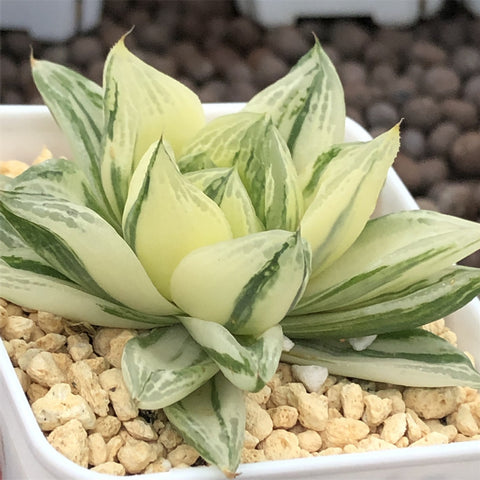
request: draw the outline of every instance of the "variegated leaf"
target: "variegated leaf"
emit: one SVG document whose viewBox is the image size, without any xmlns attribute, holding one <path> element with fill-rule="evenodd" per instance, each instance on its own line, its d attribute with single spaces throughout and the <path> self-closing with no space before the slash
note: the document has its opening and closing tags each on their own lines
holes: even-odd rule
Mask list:
<svg viewBox="0 0 480 480">
<path fill-rule="evenodd" d="M 107 131 L 117 122 L 125 122 L 118 132 L 127 132 L 131 127 L 134 119 L 136 128 L 133 166 L 129 168 L 130 174 L 150 145 L 162 136 L 172 147 L 176 157 L 184 147 L 205 124 L 205 116 L 199 97 L 184 85 L 171 77 L 162 73 L 142 61 L 127 49 L 122 38 L 111 50 L 107 58 L 104 71 L 104 83 L 109 91 L 106 97 L 106 123 Z M 129 141 L 131 137 L 120 136 L 120 141 Z M 126 116 L 134 117 L 127 120 Z"/>
<path fill-rule="evenodd" d="M 447 341 L 422 329 L 414 329 L 387 334 L 379 335 L 369 347 L 361 351 L 354 351 L 347 342 L 325 339 L 296 341 L 294 348 L 282 354 L 282 361 L 302 365 L 320 365 L 328 368 L 329 374 L 359 378 L 372 381 L 400 385 L 420 387 L 467 386 L 480 389 L 480 374 L 476 371 L 468 357 Z"/>
<path fill-rule="evenodd" d="M 223 168 L 228 168 L 234 166 L 235 160 L 235 156 L 243 149 L 252 150 L 253 146 L 251 141 L 253 137 L 245 138 L 247 131 L 261 119 L 260 115 L 244 114 L 235 113 L 221 116 L 213 119 L 204 127 L 186 147 L 178 161 L 178 166 L 183 173 L 212 168 L 216 167 Z"/>
<path fill-rule="evenodd" d="M 190 336 L 186 329 L 179 324 L 171 327 L 155 329 L 145 334 L 141 334 L 126 343 L 122 359 L 122 371 L 125 382 L 130 393 L 137 406 L 142 409 L 160 409 L 179 401 L 194 391 L 206 382 L 218 372 L 218 367 L 195 341 Z"/>
<path fill-rule="evenodd" d="M 173 273 L 171 281 L 171 290 L 173 301 L 189 315 L 222 324 L 231 332 L 242 335 L 257 335 L 277 324 L 288 312 L 302 293 L 310 271 L 310 252 L 309 247 L 298 234 L 279 230 L 271 230 L 219 243 L 194 250 L 181 261 Z"/>
<path fill-rule="evenodd" d="M 102 98 L 103 92 L 101 87 L 70 69 L 48 61 L 32 59 L 32 72 L 34 81 L 44 100 L 63 132 L 69 140 L 75 161 L 87 176 L 92 188 L 101 199 L 101 185 L 99 164 L 101 147 L 103 124 Z"/>
<path fill-rule="evenodd" d="M 50 266 L 43 258 L 36 254 L 34 250 L 26 244 L 18 233 L 8 221 L 4 215 L 0 211 L 0 259 L 13 268 L 40 273 L 49 276 L 66 279 L 64 276 Z"/>
<path fill-rule="evenodd" d="M 170 278 L 181 259 L 191 251 L 203 246 L 232 238 L 232 232 L 227 220 L 218 205 L 182 176 L 162 141 L 157 141 L 145 154 L 133 175 L 125 208 L 123 223 L 124 236 L 135 252 L 158 290 L 167 298 L 171 299 Z"/>
<path fill-rule="evenodd" d="M 348 249 L 360 234 L 374 209 L 389 168 L 393 162 L 399 147 L 399 125 L 369 142 L 344 144 L 340 151 L 321 173 L 316 193 L 301 222 L 302 236 L 308 240 L 312 248 L 313 268 L 313 277 L 332 263 Z"/>
<path fill-rule="evenodd" d="M 288 74 L 253 97 L 247 104 L 243 111 L 262 113 L 268 113 L 284 138 L 292 154 L 294 163 L 299 173 L 309 169 L 318 156 L 329 149 L 332 145 L 343 141 L 344 136 L 345 104 L 343 90 L 340 80 L 333 65 L 319 43 L 315 41 L 314 47 L 305 55 L 298 62 Z"/>
<path fill-rule="evenodd" d="M 231 384 L 222 374 L 218 373 L 215 377 L 184 399 L 164 409 L 168 419 L 181 433 L 185 440 L 195 448 L 207 462 L 216 465 L 229 478 L 233 478 L 240 462 L 242 448 L 244 436 L 246 416 L 243 392 Z"/>
<path fill-rule="evenodd" d="M 457 266 L 453 266 L 432 274 L 429 277 L 412 284 L 402 290 L 383 295 L 376 299 L 376 303 L 370 305 L 346 308 L 339 306 L 338 310 L 301 315 L 291 314 L 281 323 L 286 335 L 293 338 L 318 338 L 322 337 L 351 338 L 403 330 L 426 324 L 439 319 L 454 312 L 467 303 L 480 293 L 480 269 Z"/>
<path fill-rule="evenodd" d="M 103 189 L 117 221 L 121 222 L 124 206 L 128 192 L 129 183 L 135 167 L 135 160 L 134 156 L 137 138 L 138 111 L 127 95 L 128 92 L 119 92 L 116 79 L 112 78 L 110 70 L 106 69 L 105 81 L 104 108 L 105 114 L 105 129 L 102 147 L 101 164 L 101 176 Z"/>
<path fill-rule="evenodd" d="M 334 145 L 319 156 L 308 170 L 303 172 L 303 175 L 300 176 L 300 184 L 303 185 L 303 195 L 306 208 L 308 208 L 313 200 L 321 185 L 322 177 L 330 163 L 336 159 L 336 158 L 342 150 L 342 145 Z M 343 147 L 349 146 L 348 144 L 344 144 Z"/>
<path fill-rule="evenodd" d="M 230 333 L 226 328 L 217 323 L 189 317 L 181 317 L 182 323 L 197 343 L 203 347 L 210 357 L 218 366 L 227 379 L 240 389 L 254 392 L 259 390 L 271 379 L 277 368 L 283 345 L 283 335 L 281 327 L 277 325 L 269 329 L 256 339 L 247 339 L 243 342 Z"/>
<path fill-rule="evenodd" d="M 14 178 L 10 185 L 9 190 L 13 190 L 17 192 L 38 193 L 68 200 L 74 203 L 86 206 L 94 210 L 105 218 L 106 215 L 91 189 L 91 186 L 82 170 L 73 162 L 63 158 L 55 159 L 53 158 L 31 166 L 20 175 Z"/>
<path fill-rule="evenodd" d="M 234 168 L 211 168 L 213 169 L 202 170 L 185 174 L 185 178 L 202 190 L 205 194 L 219 205 L 223 212 L 231 227 L 234 238 L 240 237 L 264 230 L 264 228 L 256 214 L 250 198 L 237 172 Z"/>
<path fill-rule="evenodd" d="M 204 128 L 194 143 L 188 147 L 186 154 L 179 162 L 179 166 L 182 171 L 190 171 L 207 167 L 212 163 L 218 167 L 235 167 L 247 191 L 258 217 L 267 229 L 281 229 L 293 231 L 297 229 L 303 210 L 303 198 L 297 180 L 297 175 L 288 148 L 270 119 L 265 115 L 250 113 L 237 113 L 215 119 Z"/>
<path fill-rule="evenodd" d="M 430 211 L 414 210 L 395 213 L 369 221 L 361 234 L 352 246 L 333 264 L 309 282 L 304 295 L 295 310 L 296 314 L 310 313 L 375 303 L 376 298 L 390 292 L 399 292 L 429 276 L 433 272 L 445 268 L 462 259 L 480 247 L 480 224 Z"/>
<path fill-rule="evenodd" d="M 148 314 L 133 310 L 87 293 L 81 290 L 73 283 L 30 271 L 12 268 L 0 259 L 0 297 L 19 305 L 32 309 L 46 311 L 68 318 L 70 321 L 108 327 L 123 328 L 132 328 L 139 329 L 171 325 L 178 322 L 175 317 Z"/>
<path fill-rule="evenodd" d="M 141 312 L 166 315 L 178 312 L 178 309 L 161 296 L 151 282 L 141 264 L 127 244 L 107 222 L 92 210 L 62 199 L 56 199 L 46 195 L 11 192 L 1 192 L 0 201 L 0 210 L 26 243 L 52 267 L 77 284 L 86 291 L 102 298 L 116 301 Z"/>
</svg>

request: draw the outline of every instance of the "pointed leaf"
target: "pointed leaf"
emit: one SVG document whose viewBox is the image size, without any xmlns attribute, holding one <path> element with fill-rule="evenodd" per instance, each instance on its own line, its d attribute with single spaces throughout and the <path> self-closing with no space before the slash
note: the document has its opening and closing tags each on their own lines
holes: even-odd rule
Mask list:
<svg viewBox="0 0 480 480">
<path fill-rule="evenodd" d="M 354 351 L 348 343 L 335 340 L 305 340 L 297 341 L 293 349 L 282 354 L 282 361 L 303 365 L 320 365 L 328 368 L 330 374 L 357 378 L 400 385 L 419 387 L 466 386 L 480 389 L 480 373 L 475 370 L 467 356 L 445 340 L 422 329 L 413 329 L 380 335 L 368 348 L 361 351 Z"/>
<path fill-rule="evenodd" d="M 169 420 L 181 433 L 185 440 L 195 448 L 207 462 L 215 465 L 225 473 L 231 479 L 239 465 L 244 438 L 245 420 L 246 416 L 243 392 L 232 385 L 220 372 L 212 379 L 183 400 L 165 408 L 164 412 Z"/>
<path fill-rule="evenodd" d="M 162 141 L 158 141 L 146 153 L 133 176 L 125 209 L 123 222 L 124 236 L 135 252 L 158 290 L 167 298 L 171 298 L 170 287 L 170 277 L 181 259 L 190 252 L 200 247 L 231 238 L 232 234 L 229 224 L 220 208 L 209 198 L 182 176 Z"/>
<path fill-rule="evenodd" d="M 188 147 L 186 155 L 179 160 L 179 167 L 183 172 L 207 168 L 213 163 L 218 167 L 235 167 L 247 191 L 258 217 L 267 229 L 281 229 L 293 231 L 297 229 L 303 210 L 303 198 L 297 182 L 297 175 L 287 146 L 272 122 L 264 115 L 249 113 L 238 113 L 218 118 L 209 123 L 200 133 L 193 144 Z"/>
<path fill-rule="evenodd" d="M 290 315 L 282 323 L 286 335 L 293 338 L 331 337 L 338 338 L 351 338 L 402 330 L 426 324 L 439 319 L 454 312 L 467 303 L 480 293 L 480 269 L 466 267 L 454 266 L 433 274 L 427 279 L 411 285 L 406 289 L 379 297 L 374 304 L 331 311 L 301 315 Z"/>
<path fill-rule="evenodd" d="M 233 168 L 212 168 L 214 169 L 202 170 L 185 174 L 185 178 L 189 180 L 200 189 L 221 208 L 232 229 L 233 237 L 235 238 L 265 230 L 257 216 L 249 196 L 239 177 L 237 171 Z"/>
<path fill-rule="evenodd" d="M 107 58 L 104 71 L 104 81 L 107 91 L 105 109 L 107 130 L 112 127 L 114 132 L 127 132 L 134 124 L 136 129 L 133 165 L 130 169 L 125 163 L 122 167 L 122 175 L 128 170 L 132 172 L 150 145 L 161 137 L 165 138 L 178 156 L 184 147 L 205 124 L 205 117 L 201 103 L 196 94 L 178 81 L 160 72 L 142 61 L 127 49 L 122 38 L 111 50 Z M 127 142 L 125 146 L 129 152 L 131 136 L 120 137 Z M 118 129 L 113 127 L 116 122 L 127 122 Z M 126 162 L 127 158 L 121 158 L 121 162 Z M 122 157 L 122 152 L 117 153 Z"/>
<path fill-rule="evenodd" d="M 363 229 L 375 207 L 376 202 L 390 167 L 394 160 L 399 146 L 399 127 L 397 126 L 369 142 L 344 144 L 334 160 L 328 164 L 320 176 L 318 188 L 313 201 L 306 211 L 301 222 L 302 236 L 307 239 L 312 247 L 313 263 L 313 276 L 315 276 L 343 254 L 355 240 Z"/>
<path fill-rule="evenodd" d="M 344 136 L 345 106 L 343 90 L 340 80 L 332 63 L 317 41 L 314 46 L 306 55 L 304 55 L 288 74 L 253 97 L 247 104 L 244 110 L 249 112 L 268 113 L 284 138 L 292 154 L 293 161 L 299 173 L 305 170 L 319 155 L 327 150 L 332 145 L 343 141 Z"/>
<path fill-rule="evenodd" d="M 45 102 L 63 132 L 67 137 L 71 146 L 74 160 L 86 175 L 96 193 L 100 195 L 100 174 L 99 165 L 103 124 L 102 98 L 103 94 L 101 87 L 72 70 L 48 61 L 32 60 L 32 67 L 33 79 Z"/>
<path fill-rule="evenodd" d="M 295 314 L 302 314 L 375 303 L 375 298 L 389 292 L 399 292 L 429 276 L 433 272 L 444 269 L 480 248 L 480 224 L 430 211 L 414 210 L 395 213 L 371 220 L 367 224 L 364 230 L 347 252 L 329 267 L 309 282 L 304 295 L 295 310 Z"/>
<path fill-rule="evenodd" d="M 155 329 L 147 333 L 135 337 L 126 343 L 122 359 L 122 371 L 125 382 L 135 403 L 142 409 L 160 409 L 177 402 L 197 389 L 218 372 L 218 368 L 215 364 L 196 342 L 192 339 L 186 329 L 179 324 L 168 328 Z"/>
<path fill-rule="evenodd" d="M 16 304 L 22 305 L 28 308 L 50 312 L 64 317 L 72 321 L 100 326 L 120 328 L 147 328 L 170 325 L 178 322 L 174 317 L 147 314 L 139 312 L 84 292 L 71 282 L 50 277 L 29 271 L 20 270 L 9 266 L 0 259 L 0 297 Z"/>
<path fill-rule="evenodd" d="M 260 390 L 271 378 L 276 371 L 283 345 L 283 335 L 281 327 L 277 325 L 269 329 L 256 339 L 247 339 L 243 342 L 234 336 L 224 327 L 217 323 L 189 317 L 182 317 L 182 323 L 194 339 L 201 345 L 211 358 L 218 366 L 227 379 L 231 381 L 237 388 L 252 392 Z"/>
<path fill-rule="evenodd" d="M 271 230 L 219 243 L 194 250 L 182 260 L 172 275 L 171 286 L 172 297 L 175 303 L 191 316 L 222 324 L 231 332 L 243 335 L 257 335 L 280 322 L 297 300 L 303 290 L 310 271 L 310 252 L 308 246 L 301 238 L 299 234 L 276 230 Z"/>
<path fill-rule="evenodd" d="M 88 292 L 103 298 L 116 301 L 141 312 L 168 315 L 179 311 L 160 295 L 151 282 L 135 255 L 126 243 L 108 223 L 91 209 L 63 200 L 44 195 L 10 192 L 2 192 L 0 199 L 0 210 L 26 243 L 51 266 L 76 283 Z"/>
</svg>

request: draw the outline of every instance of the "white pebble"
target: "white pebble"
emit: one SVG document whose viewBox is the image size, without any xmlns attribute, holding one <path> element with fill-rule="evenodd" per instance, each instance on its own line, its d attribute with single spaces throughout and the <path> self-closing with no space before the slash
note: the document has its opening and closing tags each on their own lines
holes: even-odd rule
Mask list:
<svg viewBox="0 0 480 480">
<path fill-rule="evenodd" d="M 283 344 L 282 351 L 289 352 L 295 345 L 295 343 L 289 338 L 284 335 L 283 338 Z"/>
<path fill-rule="evenodd" d="M 353 349 L 357 351 L 361 351 L 366 349 L 367 348 L 374 342 L 377 337 L 377 335 L 370 335 L 368 336 L 352 338 L 348 339 L 349 342 Z"/>
<path fill-rule="evenodd" d="M 327 378 L 328 376 L 328 370 L 326 367 L 314 365 L 305 366 L 303 365 L 291 365 L 292 373 L 296 379 L 303 383 L 308 392 L 315 392 L 319 390 Z"/>
</svg>

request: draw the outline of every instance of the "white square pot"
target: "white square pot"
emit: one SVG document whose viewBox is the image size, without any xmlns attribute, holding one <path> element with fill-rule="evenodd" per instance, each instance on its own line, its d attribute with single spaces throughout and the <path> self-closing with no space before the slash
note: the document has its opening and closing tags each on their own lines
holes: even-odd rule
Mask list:
<svg viewBox="0 0 480 480">
<path fill-rule="evenodd" d="M 480 440 L 453 444 L 331 456 L 279 461 L 271 461 L 239 466 L 242 480 L 278 480 L 282 479 L 309 480 L 391 480 L 400 479 L 473 480 L 478 478 L 480 467 Z M 119 478 L 89 471 L 75 464 L 56 451 L 47 441 L 39 428 L 4 347 L 0 341 L 0 471 L 3 475 L 3 480 L 53 480 L 106 480 Z M 68 153 L 68 147 L 45 106 L 0 106 L 0 160 L 13 159 L 30 161 L 36 157 L 45 144 L 57 156 Z M 480 302 L 476 299 L 456 313 L 447 318 L 447 324 L 457 333 L 459 347 L 472 353 L 480 362 Z M 377 214 L 383 214 L 394 211 L 417 208 L 415 202 L 395 172 L 391 169 L 380 197 Z M 178 480 L 225 480 L 223 474 L 214 467 L 196 467 L 155 474 L 130 476 L 135 479 Z M 209 104 L 204 106 L 208 120 L 225 113 L 231 113 L 241 108 L 242 104 Z M 355 122 L 347 119 L 346 141 L 364 141 L 370 139 L 369 134 Z"/>
</svg>

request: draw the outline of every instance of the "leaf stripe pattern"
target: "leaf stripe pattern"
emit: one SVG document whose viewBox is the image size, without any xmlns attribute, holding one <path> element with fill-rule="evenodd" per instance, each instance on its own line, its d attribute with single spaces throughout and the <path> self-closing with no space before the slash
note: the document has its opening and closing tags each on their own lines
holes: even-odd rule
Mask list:
<svg viewBox="0 0 480 480">
<path fill-rule="evenodd" d="M 122 359 L 122 369 L 127 387 L 139 408 L 146 409 L 156 409 L 163 408 L 180 400 L 198 388 L 218 372 L 218 368 L 204 351 L 188 334 L 184 327 L 179 324 L 168 328 L 155 329 L 147 333 L 136 337 L 127 342 Z"/>
<path fill-rule="evenodd" d="M 8 221 L 4 215 L 0 212 L 0 258 L 11 267 L 15 269 L 19 269 L 54 277 L 65 280 L 66 278 L 52 267 L 32 249 L 26 244 L 18 233 Z"/>
<path fill-rule="evenodd" d="M 257 336 L 280 321 L 288 312 L 299 291 L 303 291 L 310 269 L 310 248 L 297 231 L 293 233 L 280 230 L 271 230 L 257 233 L 197 249 L 184 257 L 172 275 L 171 284 L 172 300 L 184 311 L 193 317 L 203 319 L 222 324 L 233 333 L 240 335 L 250 335 Z"/>
<path fill-rule="evenodd" d="M 245 107 L 244 111 L 264 113 L 268 113 L 291 149 L 293 161 L 300 175 L 315 159 L 332 145 L 343 141 L 344 135 L 345 104 L 342 86 L 334 67 L 316 39 L 314 46 L 292 69 L 287 75 L 259 93 L 250 100 Z"/>
<path fill-rule="evenodd" d="M 285 141 L 267 115 L 254 113 L 242 112 L 221 117 L 211 122 L 202 130 L 194 143 L 187 148 L 186 153 L 179 161 L 180 171 L 189 172 L 204 168 L 207 164 L 222 168 L 235 168 L 249 196 L 258 218 L 267 229 L 282 229 L 292 231 L 297 229 L 303 210 L 303 198 L 297 180 L 297 174 Z"/>
<path fill-rule="evenodd" d="M 171 299 L 170 281 L 173 272 L 182 258 L 192 251 L 204 246 L 217 243 L 232 238 L 231 228 L 225 216 L 217 204 L 181 175 L 173 158 L 171 149 L 161 140 L 152 145 L 142 158 L 132 178 L 124 213 L 124 229 L 127 240 L 134 245 L 136 255 L 159 292 L 166 298 Z M 151 183 L 156 188 L 149 188 Z M 132 207 L 135 211 L 130 215 Z"/>
<path fill-rule="evenodd" d="M 160 149 L 161 145 L 161 142 L 157 142 L 150 156 L 146 171 L 143 177 L 142 183 L 139 189 L 139 194 L 133 201 L 129 202 L 123 222 L 123 235 L 125 239 L 135 252 L 136 246 L 136 227 L 142 210 L 142 206 L 146 199 L 147 199 L 150 188 L 151 177 L 150 173 Z"/>
<path fill-rule="evenodd" d="M 245 420 L 246 416 L 243 392 L 235 387 L 220 373 L 196 391 L 182 400 L 164 409 L 166 415 L 170 422 L 182 432 L 187 442 L 191 444 L 202 456 L 208 462 L 217 465 L 227 477 L 232 478 L 239 465 L 244 436 Z"/>
<path fill-rule="evenodd" d="M 235 238 L 266 230 L 258 218 L 250 198 L 237 172 L 234 168 L 213 168 L 208 170 L 204 170 L 188 173 L 183 176 L 199 188 L 221 208 L 232 229 L 233 237 Z"/>
<path fill-rule="evenodd" d="M 251 277 L 247 284 L 243 288 L 236 300 L 229 320 L 225 324 L 226 328 L 235 332 L 241 331 L 250 320 L 252 315 L 253 307 L 251 299 L 256 296 L 260 297 L 264 296 L 269 289 L 270 283 L 278 274 L 280 267 L 279 262 L 280 258 L 285 251 L 291 247 L 291 241 L 284 243 L 253 277 Z"/>
<path fill-rule="evenodd" d="M 283 345 L 283 335 L 281 327 L 277 325 L 269 329 L 257 338 L 247 338 L 242 342 L 241 338 L 236 339 L 225 327 L 217 323 L 188 317 L 180 317 L 183 325 L 187 328 L 188 332 L 218 366 L 224 375 L 238 388 L 248 391 L 259 391 L 270 379 L 276 369 Z"/>
<path fill-rule="evenodd" d="M 334 375 L 352 376 L 379 382 L 390 382 L 393 377 L 398 385 L 423 387 L 466 386 L 480 389 L 480 375 L 473 367 L 468 357 L 445 340 L 422 329 L 413 329 L 380 335 L 376 339 L 367 349 L 360 351 L 353 350 L 348 343 L 334 340 L 298 340 L 292 350 L 282 353 L 282 360 L 301 365 L 321 365 L 327 367 L 330 373 Z"/>
<path fill-rule="evenodd" d="M 71 70 L 48 61 L 32 60 L 32 67 L 33 77 L 37 87 L 56 120 L 70 141 L 74 155 L 74 159 L 82 169 L 89 177 L 92 182 L 92 187 L 98 193 L 101 189 L 100 173 L 99 168 L 101 140 L 101 133 L 103 125 L 102 99 L 103 95 L 102 89 L 97 85 Z"/>
<path fill-rule="evenodd" d="M 84 323 L 86 317 L 92 325 L 121 328 L 133 328 L 137 329 L 150 328 L 157 326 L 166 326 L 178 323 L 177 319 L 172 316 L 152 315 L 139 312 L 92 295 L 82 291 L 73 283 L 50 277 L 37 273 L 10 268 L 4 261 L 0 260 L 0 290 L 2 294 L 2 298 L 6 297 L 12 302 L 30 308 L 47 311 L 53 311 L 57 314 L 76 322 Z"/>
<path fill-rule="evenodd" d="M 285 318 L 282 322 L 285 334 L 295 338 L 308 338 L 316 336 L 339 338 L 350 338 L 401 330 L 426 324 L 448 315 L 467 303 L 480 293 L 480 272 L 474 268 L 456 266 L 438 272 L 416 285 L 412 285 L 405 291 L 380 300 L 374 304 L 363 307 L 302 315 L 291 315 Z"/>
<path fill-rule="evenodd" d="M 106 299 L 112 300 L 142 312 L 165 315 L 178 313 L 178 309 L 159 294 L 132 251 L 111 225 L 90 209 L 64 200 L 37 194 L 20 194 L 13 192 L 1 192 L 0 209 L 29 246 L 53 267 L 67 277 L 71 279 L 86 291 Z M 117 258 L 123 258 L 120 263 Z"/>
<path fill-rule="evenodd" d="M 362 231 L 374 209 L 388 171 L 396 156 L 399 146 L 399 125 L 369 142 L 344 144 L 333 162 L 329 163 L 322 173 L 317 190 L 301 221 L 301 234 L 311 243 L 313 263 L 313 278 L 337 259 L 351 246 Z"/>
<path fill-rule="evenodd" d="M 331 310 L 337 308 L 340 303 L 343 308 L 371 304 L 381 300 L 381 295 L 403 291 L 407 285 L 421 286 L 420 281 L 428 276 L 428 272 L 437 271 L 449 266 L 473 252 L 480 247 L 480 226 L 476 223 L 429 211 L 416 210 L 395 213 L 369 221 L 362 233 L 346 253 L 318 276 L 310 280 L 304 296 L 295 310 L 295 314 L 301 314 Z"/>
</svg>

